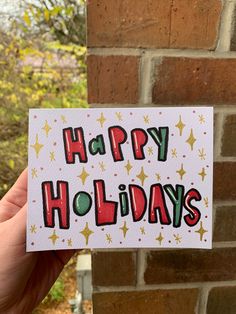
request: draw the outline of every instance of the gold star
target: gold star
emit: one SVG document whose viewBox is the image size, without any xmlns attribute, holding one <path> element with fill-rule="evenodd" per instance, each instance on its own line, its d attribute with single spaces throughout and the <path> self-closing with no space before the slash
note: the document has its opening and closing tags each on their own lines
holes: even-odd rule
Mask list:
<svg viewBox="0 0 236 314">
<path fill-rule="evenodd" d="M 143 186 L 145 179 L 148 177 L 145 173 L 143 167 L 141 167 L 141 171 L 140 172 L 136 177 L 139 179 L 140 179 L 142 186 Z"/>
<path fill-rule="evenodd" d="M 106 119 L 103 114 L 104 113 L 101 113 L 100 118 L 97 119 L 97 120 L 100 124 L 102 128 L 104 123 L 105 123 Z"/>
<path fill-rule="evenodd" d="M 50 161 L 55 161 L 55 152 L 51 151 L 53 152 L 50 152 Z"/>
<path fill-rule="evenodd" d="M 127 229 L 126 221 L 125 221 L 123 226 L 118 229 L 122 230 L 124 238 L 126 237 L 126 234 L 129 229 L 128 227 Z"/>
<path fill-rule="evenodd" d="M 84 185 L 86 180 L 89 175 L 85 170 L 84 166 L 83 169 L 80 175 L 76 177 L 79 177 L 81 180 L 83 185 Z"/>
<path fill-rule="evenodd" d="M 201 172 L 197 174 L 200 175 L 202 177 L 202 181 L 204 181 L 206 175 L 207 175 L 205 171 L 205 168 L 202 168 Z"/>
<path fill-rule="evenodd" d="M 161 179 L 161 177 L 159 173 L 157 173 L 155 174 L 157 181 L 160 181 Z"/>
<path fill-rule="evenodd" d="M 103 162 L 99 162 L 99 166 L 102 172 L 104 172 L 106 170 L 105 165 Z"/>
<path fill-rule="evenodd" d="M 35 168 L 34 167 L 31 171 L 32 180 L 33 178 L 37 178 L 38 177 L 37 173 L 37 169 Z"/>
<path fill-rule="evenodd" d="M 148 147 L 148 153 L 149 155 L 153 155 L 153 147 Z"/>
<path fill-rule="evenodd" d="M 180 135 L 181 137 L 182 135 L 183 130 L 185 126 L 186 125 L 182 122 L 181 118 L 181 114 L 179 117 L 179 122 L 174 126 L 177 127 L 179 129 Z"/>
<path fill-rule="evenodd" d="M 181 239 L 183 239 L 178 235 L 180 234 L 175 235 L 174 233 L 174 237 L 177 245 L 178 244 L 181 243 Z"/>
<path fill-rule="evenodd" d="M 206 154 L 204 150 L 204 148 L 198 150 L 199 153 L 198 157 L 199 156 L 201 160 L 205 160 Z"/>
<path fill-rule="evenodd" d="M 161 231 L 159 235 L 156 239 L 158 241 L 159 241 L 160 246 L 161 245 L 163 240 L 164 240 L 164 236 L 163 238 Z"/>
<path fill-rule="evenodd" d="M 59 236 L 56 235 L 55 230 L 54 230 L 52 235 L 49 237 L 48 238 L 49 240 L 50 238 L 54 246 L 56 242 L 59 237 Z"/>
<path fill-rule="evenodd" d="M 205 119 L 203 115 L 199 115 L 199 121 L 201 124 L 205 123 Z"/>
<path fill-rule="evenodd" d="M 72 245 L 72 239 L 70 237 L 67 241 L 67 244 L 70 248 Z"/>
<path fill-rule="evenodd" d="M 130 172 L 130 171 L 133 167 L 130 163 L 129 159 L 127 163 L 125 166 L 125 167 L 127 171 L 128 176 Z"/>
<path fill-rule="evenodd" d="M 147 234 L 145 232 L 145 228 L 144 227 L 140 227 L 140 231 L 142 235 L 143 235 Z"/>
<path fill-rule="evenodd" d="M 36 233 L 37 232 L 37 228 L 35 224 L 33 225 L 31 225 L 30 230 L 31 233 Z"/>
<path fill-rule="evenodd" d="M 183 164 L 181 164 L 181 168 L 180 169 L 176 171 L 180 176 L 181 181 L 183 177 L 186 173 L 186 172 L 183 167 Z"/>
<path fill-rule="evenodd" d="M 193 150 L 193 146 L 196 141 L 196 139 L 193 134 L 193 131 L 192 128 L 189 136 L 189 138 L 185 141 L 190 145 L 191 149 L 192 150 Z"/>
<path fill-rule="evenodd" d="M 110 234 L 106 234 L 106 239 L 109 244 L 112 243 L 112 239 Z"/>
<path fill-rule="evenodd" d="M 147 115 L 145 116 L 143 116 L 144 122 L 144 123 L 149 124 L 150 120 L 149 121 L 149 116 Z"/>
<path fill-rule="evenodd" d="M 203 227 L 202 221 L 200 222 L 200 226 L 199 230 L 195 231 L 195 232 L 200 234 L 200 241 L 204 240 L 203 239 L 203 235 L 207 232 L 209 231 L 207 229 L 206 231 Z"/>
<path fill-rule="evenodd" d="M 119 121 L 123 121 L 123 118 L 121 112 L 116 112 L 115 114 L 118 120 Z"/>
<path fill-rule="evenodd" d="M 94 233 L 93 231 L 89 229 L 88 224 L 88 222 L 86 222 L 86 226 L 85 227 L 80 233 L 84 236 L 86 241 L 86 245 L 88 245 L 88 243 L 90 235 Z"/>
<path fill-rule="evenodd" d="M 66 117 L 63 115 L 61 115 L 61 119 L 64 125 L 64 123 L 67 123 Z"/>
<path fill-rule="evenodd" d="M 52 129 L 48 123 L 46 119 L 45 121 L 45 125 L 41 128 L 45 131 L 46 135 L 47 138 L 48 136 L 48 135 L 51 129 Z"/>
<path fill-rule="evenodd" d="M 208 208 L 209 204 L 208 197 L 206 197 L 202 200 L 204 200 L 204 203 L 207 208 Z"/>
<path fill-rule="evenodd" d="M 38 158 L 40 150 L 42 149 L 44 145 L 39 143 L 38 140 L 38 134 L 36 134 L 36 139 L 34 144 L 30 146 L 35 150 L 36 156 Z"/>
<path fill-rule="evenodd" d="M 177 158 L 177 153 L 176 148 L 175 148 L 171 150 L 172 158 L 175 158 L 173 157 Z"/>
</svg>

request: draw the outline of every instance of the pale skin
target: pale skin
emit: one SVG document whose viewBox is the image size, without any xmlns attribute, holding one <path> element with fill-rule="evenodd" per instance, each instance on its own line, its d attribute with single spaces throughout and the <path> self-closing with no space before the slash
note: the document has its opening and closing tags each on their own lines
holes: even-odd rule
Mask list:
<svg viewBox="0 0 236 314">
<path fill-rule="evenodd" d="M 0 202 L 0 294 L 0 313 L 11 314 L 26 314 L 31 313 L 36 306 L 43 300 L 65 265 L 69 261 L 75 250 L 47 251 L 30 253 L 26 253 L 26 222 L 27 200 L 27 169 L 20 176 L 14 185 Z"/>
</svg>

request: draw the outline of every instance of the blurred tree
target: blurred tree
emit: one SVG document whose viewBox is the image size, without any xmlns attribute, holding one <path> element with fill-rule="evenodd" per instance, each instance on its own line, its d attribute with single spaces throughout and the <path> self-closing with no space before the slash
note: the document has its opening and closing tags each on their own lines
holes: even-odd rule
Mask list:
<svg viewBox="0 0 236 314">
<path fill-rule="evenodd" d="M 87 107 L 86 96 L 86 68 L 85 61 L 86 47 L 80 44 L 76 44 L 71 38 L 65 39 L 66 32 L 59 39 L 54 26 L 50 29 L 50 24 L 45 23 L 43 29 L 42 15 L 46 23 L 53 18 L 58 19 L 63 25 L 63 19 L 69 24 L 69 14 L 63 6 L 67 3 L 75 6 L 76 0 L 46 1 L 38 0 L 38 7 L 41 2 L 44 6 L 40 7 L 40 13 L 38 19 L 35 12 L 36 8 L 33 4 L 25 4 L 25 10 L 22 15 L 13 21 L 9 33 L 0 29 L 0 132 L 0 199 L 14 182 L 19 173 L 27 165 L 27 130 L 28 108 L 50 108 L 54 107 L 58 108 L 83 107 Z M 59 10 L 59 2 L 62 3 L 62 10 Z M 77 10 L 81 10 L 82 3 L 81 1 Z M 49 29 L 50 36 L 46 35 Z M 74 19 L 74 13 L 70 16 Z M 41 28 L 39 33 L 39 24 Z"/>
<path fill-rule="evenodd" d="M 49 36 L 63 44 L 67 44 L 72 43 L 77 45 L 86 46 L 86 27 L 85 18 L 86 20 L 85 11 L 85 0 L 38 0 L 33 2 L 27 2 L 23 4 L 25 8 L 23 18 L 27 30 L 30 26 L 31 34 L 33 36 L 38 36 L 39 34 L 45 36 Z"/>
</svg>

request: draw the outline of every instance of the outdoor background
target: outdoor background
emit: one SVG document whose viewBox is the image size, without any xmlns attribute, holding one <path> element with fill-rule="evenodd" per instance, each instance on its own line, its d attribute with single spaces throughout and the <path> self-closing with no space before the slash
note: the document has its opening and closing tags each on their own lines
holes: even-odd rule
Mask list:
<svg viewBox="0 0 236 314">
<path fill-rule="evenodd" d="M 28 108 L 56 108 L 87 107 L 86 74 L 86 47 L 85 2 L 81 0 L 8 0 L 0 0 L 0 199 L 14 182 L 20 173 L 27 165 L 27 148 Z M 76 273 L 76 255 L 69 263 L 41 305 L 36 309 L 34 313 L 61 313 L 66 314 L 71 312 L 69 301 L 75 298 L 77 290 Z M 91 301 L 87 306 L 86 313 L 90 313 Z"/>
</svg>

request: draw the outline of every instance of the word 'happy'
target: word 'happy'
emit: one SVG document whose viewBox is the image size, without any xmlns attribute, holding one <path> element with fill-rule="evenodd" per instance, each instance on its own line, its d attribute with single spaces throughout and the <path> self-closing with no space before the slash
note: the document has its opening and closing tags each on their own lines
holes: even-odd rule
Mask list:
<svg viewBox="0 0 236 314">
<path fill-rule="evenodd" d="M 140 128 L 136 128 L 131 131 L 131 137 L 132 147 L 134 159 L 139 160 L 145 159 L 143 147 L 147 144 L 148 140 L 148 134 L 151 136 L 155 143 L 158 147 L 158 161 L 166 161 L 167 157 L 169 133 L 169 127 L 161 127 L 158 129 L 154 127 L 147 129 L 147 132 Z M 84 136 L 83 128 L 79 127 L 74 129 L 74 137 L 73 134 L 73 129 L 69 128 L 63 129 L 63 137 L 65 153 L 66 163 L 69 164 L 75 164 L 75 155 L 79 155 L 79 161 L 82 163 L 86 163 L 88 160 Z M 127 141 L 128 135 L 124 128 L 120 126 L 113 126 L 108 128 L 108 134 L 110 145 L 110 147 L 114 162 L 120 161 L 124 160 L 123 154 L 121 146 L 123 144 Z M 89 151 L 91 155 L 97 155 L 95 154 L 106 155 L 106 149 L 103 135 L 101 134 L 90 140 L 88 145 Z"/>
</svg>

